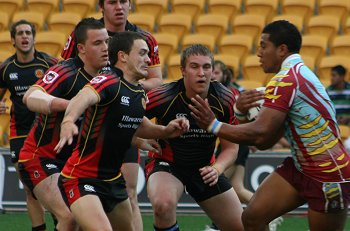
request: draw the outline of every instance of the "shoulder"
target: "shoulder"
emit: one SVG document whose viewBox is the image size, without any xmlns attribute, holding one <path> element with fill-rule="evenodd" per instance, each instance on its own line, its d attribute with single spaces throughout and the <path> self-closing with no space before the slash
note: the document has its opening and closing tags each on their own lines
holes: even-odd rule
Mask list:
<svg viewBox="0 0 350 231">
<path fill-rule="evenodd" d="M 1 71 L 11 63 L 12 63 L 15 58 L 15 54 L 13 55 L 8 58 L 3 62 L 0 64 L 0 69 Z"/>
<path fill-rule="evenodd" d="M 174 96 L 178 94 L 180 91 L 181 82 L 180 80 L 178 81 L 171 82 L 169 83 L 163 84 L 160 86 L 151 90 L 147 93 L 148 98 L 159 97 L 171 99 Z"/>
<path fill-rule="evenodd" d="M 36 52 L 37 56 L 38 57 L 44 59 L 50 66 L 54 65 L 58 63 L 58 59 L 49 55 L 46 53 L 39 51 Z"/>
<path fill-rule="evenodd" d="M 133 24 L 128 21 L 127 20 L 126 29 L 126 30 L 131 31 L 133 31 L 139 33 L 144 36 L 148 45 L 152 44 L 156 44 L 157 43 L 156 40 L 153 35 L 149 32 L 142 29 L 136 25 Z"/>
<path fill-rule="evenodd" d="M 216 81 L 212 81 L 210 84 L 209 93 L 217 97 L 221 100 L 231 100 L 235 98 L 233 93 L 230 89 L 226 87 L 222 84 Z"/>
</svg>

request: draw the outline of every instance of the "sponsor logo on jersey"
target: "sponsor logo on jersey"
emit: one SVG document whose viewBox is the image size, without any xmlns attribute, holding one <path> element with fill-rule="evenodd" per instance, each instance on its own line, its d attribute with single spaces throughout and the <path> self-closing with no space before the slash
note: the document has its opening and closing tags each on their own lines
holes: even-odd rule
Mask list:
<svg viewBox="0 0 350 231">
<path fill-rule="evenodd" d="M 85 184 L 87 185 L 84 185 L 84 190 L 90 192 L 96 192 L 93 186 L 89 185 Z"/>
<path fill-rule="evenodd" d="M 176 116 L 176 118 L 186 118 L 189 116 L 185 113 L 177 113 Z"/>
<path fill-rule="evenodd" d="M 46 167 L 49 169 L 57 169 L 57 166 L 53 164 L 46 164 Z"/>
<path fill-rule="evenodd" d="M 43 79 L 43 83 L 44 82 L 47 84 L 53 83 L 59 75 L 59 74 L 53 71 L 49 71 L 48 73 L 44 75 Z"/>
<path fill-rule="evenodd" d="M 92 84 L 97 84 L 102 82 L 108 78 L 105 76 L 97 76 L 93 78 L 90 82 Z"/>
<path fill-rule="evenodd" d="M 127 106 L 129 106 L 130 102 L 129 103 L 130 97 L 126 96 L 122 96 L 121 99 L 121 104 Z"/>
<path fill-rule="evenodd" d="M 35 70 L 35 76 L 38 78 L 42 78 L 44 74 L 44 70 L 42 69 L 39 69 Z"/>
<path fill-rule="evenodd" d="M 18 80 L 18 73 L 10 73 L 9 76 L 10 80 Z"/>
</svg>

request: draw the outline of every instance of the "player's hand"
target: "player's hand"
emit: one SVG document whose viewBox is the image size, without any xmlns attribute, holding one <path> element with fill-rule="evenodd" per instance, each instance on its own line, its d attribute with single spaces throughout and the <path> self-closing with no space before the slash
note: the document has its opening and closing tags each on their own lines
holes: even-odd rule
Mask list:
<svg viewBox="0 0 350 231">
<path fill-rule="evenodd" d="M 73 141 L 74 136 L 78 134 L 78 128 L 74 122 L 72 121 L 68 121 L 68 120 L 61 123 L 60 140 L 56 146 L 54 150 L 57 153 L 59 153 L 66 144 L 71 145 Z"/>
<path fill-rule="evenodd" d="M 259 100 L 263 100 L 264 98 L 264 91 L 258 91 L 255 89 L 251 90 L 249 90 L 242 92 L 239 96 L 236 101 L 236 107 L 241 113 L 246 114 L 250 108 L 260 106 Z"/>
<path fill-rule="evenodd" d="M 188 119 L 184 118 L 178 118 L 169 122 L 165 129 L 165 133 L 167 138 L 172 138 L 180 136 L 189 130 L 189 126 L 190 127 Z"/>
<path fill-rule="evenodd" d="M 161 152 L 161 148 L 159 144 L 156 140 L 152 139 L 141 139 L 141 138 L 139 139 L 143 142 L 140 142 L 138 148 L 143 149 L 141 150 L 149 151 L 160 154 Z"/>
<path fill-rule="evenodd" d="M 5 103 L 7 99 L 5 98 L 1 100 L 0 103 L 0 114 L 1 114 L 5 113 L 8 108 Z"/>
<path fill-rule="evenodd" d="M 192 110 L 191 115 L 195 119 L 198 126 L 204 129 L 207 129 L 210 124 L 212 123 L 215 118 L 215 116 L 211 109 L 207 99 L 203 99 L 198 95 L 195 96 L 195 97 L 191 99 L 193 105 L 189 104 L 189 108 Z"/>
<path fill-rule="evenodd" d="M 199 169 L 200 173 L 205 184 L 209 184 L 209 186 L 213 186 L 218 182 L 219 174 L 218 170 L 212 166 L 206 166 L 204 167 Z"/>
</svg>

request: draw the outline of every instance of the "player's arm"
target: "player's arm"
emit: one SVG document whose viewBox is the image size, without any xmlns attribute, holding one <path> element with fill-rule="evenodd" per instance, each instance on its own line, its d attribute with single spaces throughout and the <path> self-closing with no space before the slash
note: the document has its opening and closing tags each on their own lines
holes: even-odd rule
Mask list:
<svg viewBox="0 0 350 231">
<path fill-rule="evenodd" d="M 73 141 L 73 137 L 78 134 L 78 128 L 75 123 L 77 120 L 84 112 L 88 107 L 93 105 L 99 102 L 99 97 L 93 89 L 89 87 L 84 87 L 76 96 L 71 99 L 66 110 L 62 123 L 61 122 L 60 140 L 55 149 L 56 152 L 60 152 L 64 145 L 68 143 L 69 146 Z"/>
<path fill-rule="evenodd" d="M 147 78 L 139 81 L 143 88 L 147 91 L 148 91 L 161 85 L 162 83 L 162 75 L 161 66 L 159 65 L 155 66 L 152 66 L 148 68 L 148 74 Z"/>
<path fill-rule="evenodd" d="M 249 123 L 237 125 L 231 125 L 217 121 L 214 114 L 211 110 L 207 101 L 197 96 L 192 101 L 193 105 L 189 106 L 192 111 L 191 115 L 195 118 L 197 123 L 200 127 L 216 134 L 218 137 L 226 139 L 234 143 L 241 143 L 255 146 L 260 149 L 267 149 L 271 147 L 282 137 L 283 131 L 283 125 L 287 114 L 283 112 L 274 109 L 263 107 L 259 114 L 258 118 L 254 121 Z"/>
<path fill-rule="evenodd" d="M 53 112 L 57 112 L 64 111 L 67 107 L 69 102 L 70 101 L 62 98 L 56 97 L 55 97 L 45 92 L 42 88 L 35 86 L 31 86 L 27 91 L 22 99 L 24 104 L 28 107 L 28 109 L 34 112 L 46 114 L 49 114 Z"/>
<path fill-rule="evenodd" d="M 223 173 L 228 167 L 233 165 L 235 160 L 237 157 L 238 150 L 239 146 L 236 144 L 224 139 L 220 138 L 221 151 L 215 163 L 211 166 L 206 166 L 200 169 L 200 173 L 204 182 L 209 185 L 212 186 L 216 184 L 218 180 L 219 175 Z"/>
<path fill-rule="evenodd" d="M 144 139 L 134 136 L 133 136 L 132 140 L 132 144 L 136 146 L 140 149 L 147 151 L 156 152 L 154 153 L 159 153 L 161 152 L 161 148 L 159 144 L 156 140 L 150 139 Z"/>
<path fill-rule="evenodd" d="M 172 138 L 177 137 L 188 131 L 189 127 L 189 122 L 186 118 L 181 118 L 175 119 L 169 122 L 168 126 L 157 125 L 153 123 L 146 117 L 144 117 L 139 127 L 136 131 L 135 136 L 146 139 L 153 139 L 162 138 L 160 139 Z"/>
<path fill-rule="evenodd" d="M 8 108 L 5 103 L 7 99 L 5 98 L 4 97 L 5 94 L 7 90 L 7 88 L 0 88 L 0 114 L 1 114 L 5 113 Z"/>
</svg>

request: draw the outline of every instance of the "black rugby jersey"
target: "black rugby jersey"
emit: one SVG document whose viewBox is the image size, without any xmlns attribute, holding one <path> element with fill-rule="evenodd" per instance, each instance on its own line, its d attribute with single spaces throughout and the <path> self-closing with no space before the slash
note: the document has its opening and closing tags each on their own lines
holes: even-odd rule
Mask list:
<svg viewBox="0 0 350 231">
<path fill-rule="evenodd" d="M 148 156 L 166 160 L 180 166 L 186 166 L 201 167 L 214 162 L 214 153 L 216 138 L 214 134 L 208 132 L 197 125 L 194 119 L 190 114 L 191 110 L 187 106 L 192 102 L 186 97 L 183 79 L 178 80 L 178 81 L 163 85 L 150 91 L 147 95 L 149 100 L 147 104 L 146 116 L 150 119 L 155 118 L 158 124 L 166 125 L 172 120 L 176 118 L 185 117 L 190 121 L 190 128 L 188 132 L 177 138 L 168 139 L 159 141 L 162 148 L 162 154 L 150 153 Z M 231 91 L 218 82 L 215 81 L 210 83 L 209 91 L 207 97 L 211 108 L 219 121 L 225 122 L 231 124 L 237 124 L 238 122 L 234 116 L 233 106 L 235 102 L 235 98 Z"/>
<path fill-rule="evenodd" d="M 62 175 L 69 178 L 96 178 L 104 180 L 110 180 L 120 176 L 120 170 L 126 151 L 130 146 L 132 138 L 136 130 L 142 121 L 146 107 L 146 97 L 145 92 L 140 85 L 135 86 L 127 82 L 122 76 L 122 71 L 112 67 L 112 71 L 100 75 L 91 80 L 87 86 L 93 89 L 99 97 L 99 103 L 88 108 L 85 113 L 77 146 L 74 150 L 72 155 L 67 161 L 62 171 Z"/>
<path fill-rule="evenodd" d="M 12 106 L 10 111 L 11 115 L 10 128 L 10 139 L 25 137 L 29 131 L 35 118 L 35 113 L 30 111 L 23 103 L 22 100 L 24 95 L 31 85 L 32 85 L 40 78 L 42 78 L 46 70 L 57 63 L 57 59 L 48 55 L 46 53 L 35 51 L 33 60 L 28 63 L 20 63 L 17 59 L 16 53 L 0 65 L 0 88 L 7 88 L 10 92 L 10 99 L 12 102 Z"/>
<path fill-rule="evenodd" d="M 149 65 L 150 66 L 156 66 L 160 64 L 158 49 L 158 44 L 156 40 L 152 35 L 152 34 L 148 32 L 143 30 L 135 25 L 127 21 L 125 27 L 125 31 L 128 31 L 137 32 L 141 34 L 145 37 L 147 45 L 148 45 L 149 51 L 148 55 L 151 61 Z M 74 30 L 69 37 L 64 48 L 61 53 L 61 57 L 64 59 L 69 59 L 67 58 L 75 57 L 77 53 L 76 42 L 74 32 Z M 112 36 L 117 33 L 108 31 L 109 36 L 112 37 Z M 104 24 L 103 17 L 99 20 Z"/>
<path fill-rule="evenodd" d="M 36 156 L 50 158 L 56 158 L 66 160 L 71 153 L 74 145 L 66 145 L 58 155 L 53 151 L 59 140 L 60 136 L 60 126 L 65 112 L 57 112 L 47 115 L 43 114 L 39 114 L 25 142 L 20 154 L 20 161 L 25 161 L 33 158 Z M 33 86 L 39 87 L 52 96 L 63 98 L 69 100 L 75 96 L 92 78 L 83 68 L 84 65 L 78 56 L 76 58 L 63 61 L 59 64 L 48 69 L 43 78 L 36 82 Z"/>
</svg>

